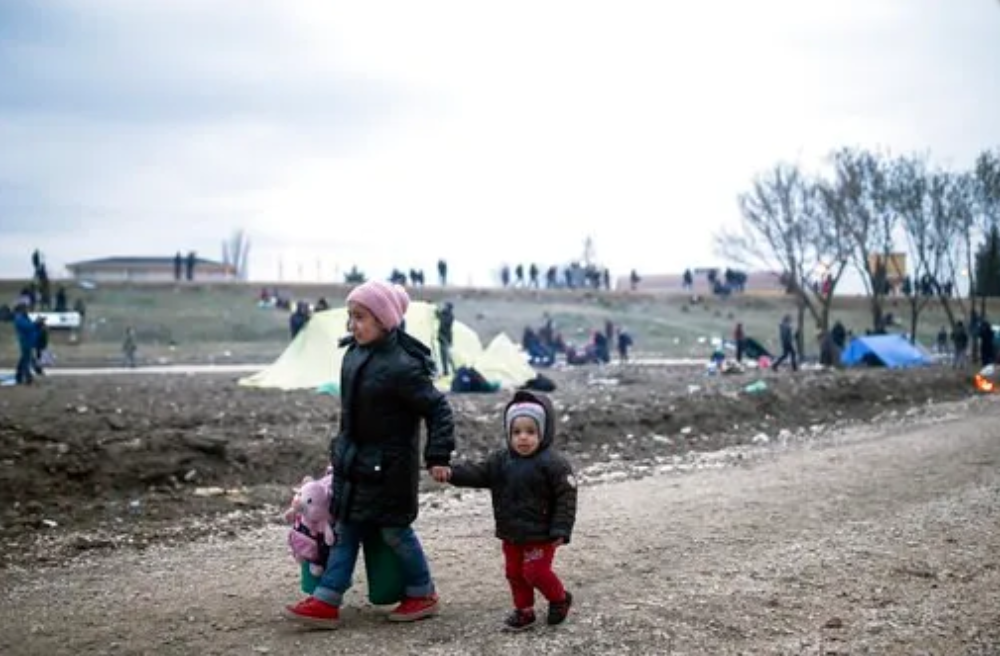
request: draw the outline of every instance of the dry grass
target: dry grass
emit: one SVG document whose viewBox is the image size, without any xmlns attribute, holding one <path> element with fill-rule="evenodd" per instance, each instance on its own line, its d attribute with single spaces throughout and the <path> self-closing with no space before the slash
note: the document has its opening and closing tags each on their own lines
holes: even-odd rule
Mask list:
<svg viewBox="0 0 1000 656">
<path fill-rule="evenodd" d="M 82 297 L 88 306 L 87 325 L 80 344 L 57 348 L 63 362 L 100 364 L 117 361 L 125 326 L 136 326 L 143 359 L 150 362 L 271 361 L 288 343 L 287 316 L 281 312 L 256 308 L 256 298 L 263 283 L 103 285 L 95 290 L 70 289 L 70 298 Z M 730 336 L 735 321 L 743 321 L 748 334 L 773 345 L 781 315 L 795 310 L 791 298 L 769 294 L 709 300 L 693 305 L 684 294 L 526 290 L 492 290 L 430 287 L 413 291 L 413 297 L 435 302 L 446 298 L 455 302 L 458 318 L 480 332 L 486 340 L 503 330 L 518 340 L 525 325 L 539 325 L 543 312 L 549 312 L 568 341 L 585 342 L 591 330 L 600 329 L 608 319 L 629 328 L 635 337 L 638 351 L 669 356 L 705 356 L 709 347 L 698 339 L 707 336 Z M 847 297 L 836 300 L 834 316 L 859 333 L 871 322 L 867 298 Z M 349 288 L 342 285 L 282 285 L 294 297 L 313 301 L 324 296 L 334 306 L 342 302 Z M 924 313 L 918 333 L 921 340 L 929 344 L 945 319 L 940 307 L 933 303 Z M 905 300 L 893 300 L 888 308 L 908 327 L 909 308 Z M 22 283 L 0 280 L 0 298 L 13 298 Z M 13 339 L 0 339 L 0 359 L 9 360 L 13 355 Z M 995 317 L 1000 303 L 992 304 Z"/>
</svg>

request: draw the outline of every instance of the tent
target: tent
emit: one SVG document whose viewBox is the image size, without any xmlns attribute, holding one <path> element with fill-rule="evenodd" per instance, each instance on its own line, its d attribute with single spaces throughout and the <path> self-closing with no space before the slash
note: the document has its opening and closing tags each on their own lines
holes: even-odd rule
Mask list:
<svg viewBox="0 0 1000 656">
<path fill-rule="evenodd" d="M 863 364 L 893 368 L 902 368 L 927 365 L 931 364 L 932 360 L 928 354 L 912 344 L 901 334 L 858 336 L 852 340 L 842 354 L 841 359 L 842 363 L 847 366 L 853 366 Z"/>
<path fill-rule="evenodd" d="M 348 310 L 344 307 L 316 313 L 275 362 L 266 368 L 239 381 L 240 386 L 288 390 L 322 388 L 326 391 L 335 392 L 340 379 L 340 368 L 345 349 L 338 348 L 337 341 L 347 333 Z M 477 333 L 470 327 L 456 320 L 453 325 L 452 362 L 455 368 L 463 366 L 473 367 L 488 380 L 506 388 L 518 388 L 536 376 L 526 357 L 506 335 L 501 333 L 484 349 Z M 406 331 L 431 348 L 439 371 L 443 371 L 436 337 L 438 328 L 435 305 L 424 302 L 412 301 L 405 316 Z M 444 390 L 450 386 L 450 380 L 442 379 L 438 383 Z"/>
</svg>

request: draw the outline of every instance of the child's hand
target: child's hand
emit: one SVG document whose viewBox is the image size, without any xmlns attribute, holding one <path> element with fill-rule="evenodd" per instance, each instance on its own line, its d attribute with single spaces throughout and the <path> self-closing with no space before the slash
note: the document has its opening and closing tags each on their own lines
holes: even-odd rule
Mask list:
<svg viewBox="0 0 1000 656">
<path fill-rule="evenodd" d="M 452 471 L 450 467 L 442 466 L 435 466 L 430 468 L 430 473 L 434 480 L 440 483 L 446 483 L 450 480 Z"/>
</svg>

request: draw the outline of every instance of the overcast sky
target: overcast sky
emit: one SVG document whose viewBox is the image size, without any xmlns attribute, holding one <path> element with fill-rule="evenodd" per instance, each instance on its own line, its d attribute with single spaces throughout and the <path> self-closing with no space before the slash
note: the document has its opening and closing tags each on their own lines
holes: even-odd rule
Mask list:
<svg viewBox="0 0 1000 656">
<path fill-rule="evenodd" d="M 632 267 L 651 273 L 716 262 L 711 235 L 738 217 L 735 198 L 755 172 L 782 158 L 810 163 L 840 144 L 931 151 L 943 163 L 966 167 L 983 147 L 1000 145 L 1000 3 L 994 0 L 725 0 L 710 2 L 551 0 L 544 2 L 263 0 L 6 0 L 0 3 L 0 276 L 28 274 L 30 249 L 40 247 L 56 270 L 69 261 L 114 255 L 170 255 L 180 248 L 219 259 L 221 240 L 235 228 L 246 228 L 254 240 L 251 276 L 274 279 L 281 260 L 286 278 L 326 276 L 355 262 L 371 274 L 385 275 L 393 264 L 431 268 L 439 256 L 448 257 L 457 279 L 482 281 L 503 261 L 566 261 L 581 254 L 584 236 L 593 234 L 598 257 L 620 273 Z"/>
</svg>

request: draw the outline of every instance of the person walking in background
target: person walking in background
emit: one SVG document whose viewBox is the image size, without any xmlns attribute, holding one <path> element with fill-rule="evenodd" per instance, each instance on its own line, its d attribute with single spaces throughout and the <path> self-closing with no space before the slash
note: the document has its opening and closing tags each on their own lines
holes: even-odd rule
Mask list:
<svg viewBox="0 0 1000 656">
<path fill-rule="evenodd" d="M 450 301 L 445 303 L 437 311 L 438 326 L 437 339 L 440 352 L 440 358 L 442 366 L 442 376 L 448 376 L 454 369 L 454 365 L 451 354 L 453 342 L 454 308 Z"/>
<path fill-rule="evenodd" d="M 742 323 L 737 323 L 734 330 L 734 341 L 736 361 L 742 363 L 744 351 L 745 339 L 745 335 L 744 328 Z"/>
<path fill-rule="evenodd" d="M 617 336 L 617 348 L 621 365 L 629 362 L 629 352 L 633 344 L 633 338 L 626 328 L 623 326 L 619 328 Z"/>
<path fill-rule="evenodd" d="M 40 376 L 44 375 L 44 367 L 50 363 L 49 344 L 49 331 L 46 320 L 44 316 L 38 316 L 34 322 L 35 327 L 33 360 L 32 365 L 35 373 Z"/>
<path fill-rule="evenodd" d="M 15 306 L 14 319 L 14 324 L 18 345 L 18 357 L 15 375 L 15 382 L 20 385 L 29 385 L 33 383 L 32 366 L 33 357 L 36 341 L 36 326 L 29 316 L 27 304 L 20 302 Z"/>
<path fill-rule="evenodd" d="M 791 315 L 785 315 L 779 325 L 779 339 L 782 351 L 781 355 L 772 365 L 772 370 L 777 371 L 779 367 L 786 359 L 790 360 L 791 367 L 793 372 L 798 370 L 797 355 L 795 345 L 795 333 L 792 327 L 792 319 Z"/>
<path fill-rule="evenodd" d="M 130 325 L 126 328 L 122 348 L 125 364 L 130 368 L 136 368 L 137 341 L 134 327 Z"/>
<path fill-rule="evenodd" d="M 959 369 L 964 368 L 968 366 L 968 349 L 970 340 L 971 339 L 963 321 L 957 321 L 952 333 L 953 355 L 953 367 Z"/>
</svg>

